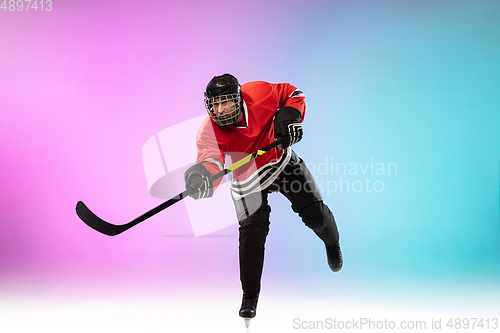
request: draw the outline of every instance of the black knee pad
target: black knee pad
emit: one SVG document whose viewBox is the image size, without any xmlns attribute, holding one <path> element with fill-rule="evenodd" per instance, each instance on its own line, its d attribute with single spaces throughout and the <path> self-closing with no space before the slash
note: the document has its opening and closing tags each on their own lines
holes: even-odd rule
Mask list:
<svg viewBox="0 0 500 333">
<path fill-rule="evenodd" d="M 265 209 L 259 209 L 250 216 L 246 218 L 240 222 L 239 232 L 240 236 L 240 246 L 243 245 L 246 247 L 259 248 L 263 247 L 267 236 L 268 235 L 270 222 L 269 221 L 269 210 Z"/>
<path fill-rule="evenodd" d="M 241 221 L 239 223 L 241 228 L 242 227 L 249 225 L 254 225 L 269 226 L 270 208 L 269 206 L 265 207 L 262 207 L 257 210 L 251 215 L 245 218 Z"/>
<path fill-rule="evenodd" d="M 330 231 L 335 222 L 333 215 L 328 207 L 322 201 L 318 201 L 305 207 L 298 212 L 304 223 L 310 228 L 317 233 L 325 233 Z"/>
</svg>

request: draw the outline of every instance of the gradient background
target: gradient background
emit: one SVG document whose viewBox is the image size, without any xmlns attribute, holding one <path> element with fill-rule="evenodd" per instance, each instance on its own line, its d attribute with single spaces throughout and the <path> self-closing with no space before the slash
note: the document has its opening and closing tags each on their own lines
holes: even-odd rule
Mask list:
<svg viewBox="0 0 500 333">
<path fill-rule="evenodd" d="M 499 165 L 500 155 L 500 2 L 496 1 L 170 1 L 67 1 L 53 1 L 52 12 L 0 11 L 0 304 L 0 328 L 9 333 L 30 326 L 65 331 L 71 326 L 95 330 L 112 321 L 106 331 L 149 323 L 149 331 L 189 331 L 198 325 L 191 319 L 209 313 L 218 320 L 237 320 L 240 293 L 237 264 L 237 230 L 234 226 L 208 236 L 193 238 L 185 206 L 177 205 L 118 237 L 108 238 L 86 227 L 75 214 L 76 201 L 81 200 L 103 218 L 120 224 L 163 202 L 148 195 L 140 149 L 147 139 L 169 126 L 204 114 L 203 89 L 212 77 L 229 71 L 243 81 L 291 82 L 306 93 L 307 110 L 304 139 L 294 150 L 309 163 L 397 163 L 397 175 L 342 175 L 345 181 L 381 180 L 385 190 L 379 193 L 335 191 L 324 196 L 336 216 L 346 265 L 337 278 L 328 270 L 323 246 L 278 195 L 272 196 L 272 224 L 268 245 L 259 317 L 273 318 L 276 331 L 286 331 L 306 305 L 315 304 L 333 317 L 338 312 L 352 318 L 376 309 L 384 316 L 409 315 L 433 308 L 428 316 L 486 316 L 499 309 L 500 273 Z M 102 304 L 111 313 L 85 326 L 79 314 L 92 313 L 94 304 Z M 274 296 L 278 304 L 298 304 L 293 313 L 268 308 Z M 317 175 L 318 182 L 338 181 L 339 174 Z M 141 319 L 134 312 L 146 309 L 158 317 Z M 35 316 L 32 322 L 23 321 L 25 313 Z M 228 307 L 211 305 L 215 299 Z"/>
</svg>

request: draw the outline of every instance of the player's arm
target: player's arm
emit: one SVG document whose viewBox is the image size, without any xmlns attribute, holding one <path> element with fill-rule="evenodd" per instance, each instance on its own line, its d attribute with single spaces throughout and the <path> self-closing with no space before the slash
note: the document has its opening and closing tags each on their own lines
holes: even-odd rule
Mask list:
<svg viewBox="0 0 500 333">
<path fill-rule="evenodd" d="M 276 113 L 274 121 L 275 138 L 282 138 L 283 142 L 283 148 L 293 145 L 301 140 L 303 133 L 301 123 L 304 119 L 305 111 L 305 96 L 302 91 L 289 84 L 284 83 L 275 85 L 275 92 L 279 101 L 279 108 Z"/>
<path fill-rule="evenodd" d="M 190 196 L 196 199 L 207 198 L 213 196 L 213 191 L 217 188 L 221 181 L 221 177 L 214 182 L 213 182 L 211 176 L 217 173 L 224 169 L 224 163 L 225 161 L 223 149 L 220 148 L 214 139 L 204 134 L 204 132 L 200 131 L 197 136 L 197 163 L 189 168 L 184 175 L 185 179 L 186 189 L 195 188 L 199 190 Z"/>
</svg>

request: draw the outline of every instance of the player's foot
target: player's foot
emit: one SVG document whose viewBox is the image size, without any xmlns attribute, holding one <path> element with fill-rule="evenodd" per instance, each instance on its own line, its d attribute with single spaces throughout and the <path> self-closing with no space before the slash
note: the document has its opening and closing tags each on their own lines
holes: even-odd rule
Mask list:
<svg viewBox="0 0 500 333">
<path fill-rule="evenodd" d="M 329 266 L 333 272 L 337 272 L 341 270 L 343 263 L 342 253 L 340 247 L 341 246 L 337 243 L 336 245 L 332 246 L 326 246 L 327 257 Z"/>
<path fill-rule="evenodd" d="M 247 329 L 250 323 L 250 319 L 255 317 L 256 315 L 256 309 L 259 295 L 254 295 L 244 294 L 242 300 L 242 302 L 241 307 L 239 312 L 239 316 L 245 319 L 245 324 Z"/>
</svg>

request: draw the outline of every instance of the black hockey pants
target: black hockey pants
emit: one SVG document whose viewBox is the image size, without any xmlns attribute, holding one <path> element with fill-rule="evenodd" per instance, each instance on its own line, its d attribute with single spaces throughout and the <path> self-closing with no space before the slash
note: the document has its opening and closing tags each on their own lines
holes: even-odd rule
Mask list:
<svg viewBox="0 0 500 333">
<path fill-rule="evenodd" d="M 337 228 L 332 212 L 323 202 L 321 195 L 314 179 L 302 159 L 292 152 L 291 160 L 273 184 L 263 191 L 250 194 L 239 200 L 234 200 L 235 207 L 239 222 L 239 247 L 240 279 L 242 284 L 243 292 L 247 294 L 258 294 L 260 290 L 260 283 L 264 260 L 264 247 L 270 224 L 269 218 L 271 209 L 268 203 L 267 197 L 269 193 L 279 191 L 291 202 L 292 208 L 302 219 L 306 226 L 312 229 L 323 241 L 327 245 L 336 245 L 339 239 Z"/>
</svg>

